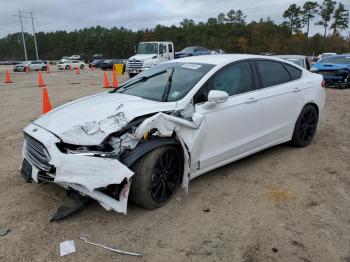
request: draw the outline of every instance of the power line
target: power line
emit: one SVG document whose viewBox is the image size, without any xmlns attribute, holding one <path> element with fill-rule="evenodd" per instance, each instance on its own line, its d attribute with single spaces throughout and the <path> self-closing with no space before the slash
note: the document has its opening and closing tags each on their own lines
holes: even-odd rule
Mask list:
<svg viewBox="0 0 350 262">
<path fill-rule="evenodd" d="M 27 53 L 25 40 L 23 28 L 23 18 L 25 18 L 30 19 L 32 23 L 32 27 L 34 39 L 35 48 L 36 52 L 36 59 L 39 60 L 38 50 L 36 38 L 35 31 L 34 23 L 34 19 L 38 19 L 34 17 L 33 16 L 32 12 L 30 12 L 30 13 L 30 17 L 26 16 L 25 16 L 21 13 L 29 13 L 29 12 L 22 12 L 19 9 L 18 14 L 19 15 L 14 15 L 15 17 L 19 17 L 21 27 L 22 35 L 23 46 L 24 48 L 25 60 L 28 61 L 28 58 Z"/>
<path fill-rule="evenodd" d="M 21 12 L 19 9 L 18 14 L 19 15 L 15 15 L 13 16 L 19 17 L 21 27 L 22 37 L 23 44 L 25 57 L 25 60 L 28 61 L 26 46 L 25 41 L 24 33 L 23 29 L 23 25 Z"/>
</svg>

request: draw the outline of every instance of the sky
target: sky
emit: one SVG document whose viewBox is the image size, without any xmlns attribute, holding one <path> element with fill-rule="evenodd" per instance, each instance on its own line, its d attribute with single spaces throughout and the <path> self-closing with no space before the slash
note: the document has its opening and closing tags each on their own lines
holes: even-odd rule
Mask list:
<svg viewBox="0 0 350 262">
<path fill-rule="evenodd" d="M 18 10 L 23 11 L 23 15 L 30 16 L 31 11 L 36 18 L 34 23 L 36 31 L 47 31 L 65 30 L 70 31 L 87 27 L 100 25 L 108 28 L 113 27 L 123 27 L 134 30 L 151 28 L 158 24 L 169 26 L 172 25 L 177 25 L 185 18 L 190 18 L 197 22 L 201 21 L 205 21 L 210 17 L 216 17 L 221 12 L 226 13 L 232 9 L 236 10 L 241 9 L 247 16 L 247 22 L 269 17 L 277 23 L 283 22 L 282 13 L 290 4 L 294 3 L 301 5 L 306 1 L 304 0 L 217 0 L 107 0 L 100 1 L 92 0 L 0 0 L 0 37 L 3 37 L 10 33 L 20 32 L 20 27 L 19 18 L 13 15 L 18 14 Z M 32 29 L 31 20 L 25 17 L 23 23 L 24 31 L 31 33 Z M 311 29 L 311 35 L 322 31 L 322 27 L 313 25 Z M 340 0 L 345 5 L 346 9 L 350 10 L 350 0 Z M 348 35 L 349 31 L 346 31 L 341 34 Z M 313 0 L 321 3 L 323 0 Z"/>
</svg>

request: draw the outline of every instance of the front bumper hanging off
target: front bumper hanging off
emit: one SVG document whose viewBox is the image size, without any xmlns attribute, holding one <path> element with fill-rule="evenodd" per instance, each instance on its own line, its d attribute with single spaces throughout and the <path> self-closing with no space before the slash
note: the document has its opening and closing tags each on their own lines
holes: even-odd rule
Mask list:
<svg viewBox="0 0 350 262">
<path fill-rule="evenodd" d="M 127 210 L 127 203 L 130 186 L 130 178 L 134 173 L 116 159 L 77 155 L 62 153 L 55 144 L 61 142 L 58 137 L 44 129 L 32 123 L 24 129 L 26 139 L 23 146 L 22 155 L 23 160 L 21 172 L 27 182 L 33 181 L 37 183 L 44 182 L 51 182 L 67 189 L 72 189 L 99 202 L 106 210 L 113 210 L 117 212 L 126 214 Z M 123 185 L 119 195 L 118 199 L 101 192 L 99 189 L 104 188 L 111 185 Z"/>
</svg>

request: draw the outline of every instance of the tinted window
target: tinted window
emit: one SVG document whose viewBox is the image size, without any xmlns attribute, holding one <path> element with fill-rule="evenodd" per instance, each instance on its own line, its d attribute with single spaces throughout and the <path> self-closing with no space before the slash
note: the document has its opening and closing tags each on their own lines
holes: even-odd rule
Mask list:
<svg viewBox="0 0 350 262">
<path fill-rule="evenodd" d="M 214 75 L 207 83 L 204 87 L 199 90 L 195 97 L 195 103 L 199 103 L 206 102 L 209 94 L 210 90 L 218 90 L 227 92 L 231 96 L 236 95 L 254 90 L 253 77 L 251 69 L 249 62 L 240 62 L 229 66 L 223 69 Z"/>
<path fill-rule="evenodd" d="M 301 70 L 294 67 L 290 65 L 286 64 L 284 64 L 284 65 L 290 74 L 291 78 L 291 80 L 296 80 L 300 78 L 302 74 L 302 71 Z"/>
<path fill-rule="evenodd" d="M 290 76 L 286 69 L 283 67 L 281 63 L 272 61 L 256 61 L 257 66 L 260 73 L 262 85 L 263 88 L 281 84 L 290 81 Z"/>
<path fill-rule="evenodd" d="M 168 48 L 170 53 L 174 52 L 173 51 L 172 45 L 170 44 L 168 44 Z"/>
</svg>

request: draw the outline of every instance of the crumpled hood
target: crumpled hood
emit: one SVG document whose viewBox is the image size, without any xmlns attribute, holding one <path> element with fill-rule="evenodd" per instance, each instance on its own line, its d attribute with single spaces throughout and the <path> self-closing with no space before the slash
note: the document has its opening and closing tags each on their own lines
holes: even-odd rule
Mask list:
<svg viewBox="0 0 350 262">
<path fill-rule="evenodd" d="M 101 144 L 104 139 L 111 133 L 121 130 L 125 125 L 136 117 L 152 113 L 171 110 L 175 110 L 176 103 L 169 103 L 147 100 L 137 97 L 119 93 L 101 93 L 79 99 L 61 106 L 46 114 L 34 121 L 35 124 L 53 133 L 67 143 L 78 145 L 96 145 Z"/>
<path fill-rule="evenodd" d="M 131 60 L 139 60 L 141 61 L 152 60 L 154 56 L 157 56 L 157 54 L 138 54 L 136 55 L 135 55 L 129 58 L 129 62 Z"/>
</svg>

